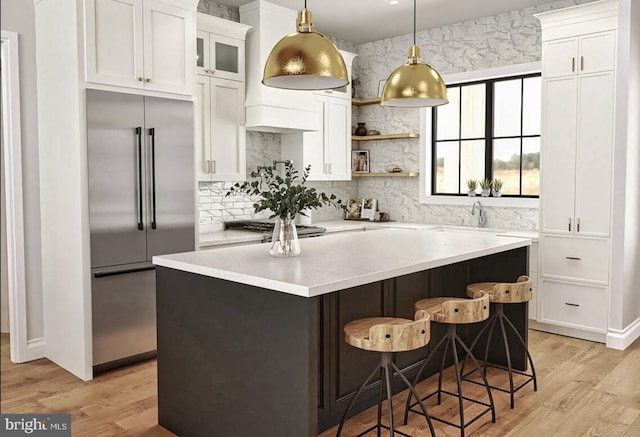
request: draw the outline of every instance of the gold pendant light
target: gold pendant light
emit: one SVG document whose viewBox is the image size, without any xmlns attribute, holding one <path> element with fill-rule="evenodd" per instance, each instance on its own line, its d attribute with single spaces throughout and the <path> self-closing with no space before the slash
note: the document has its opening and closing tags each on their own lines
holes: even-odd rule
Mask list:
<svg viewBox="0 0 640 437">
<path fill-rule="evenodd" d="M 430 107 L 443 105 L 448 103 L 446 86 L 440 74 L 432 67 L 423 61 L 420 49 L 416 44 L 416 0 L 414 0 L 414 42 L 409 51 L 407 63 L 395 69 L 386 81 L 381 97 L 381 105 L 385 106 L 408 107 Z"/>
<path fill-rule="evenodd" d="M 283 37 L 273 48 L 266 61 L 262 83 L 268 86 L 279 88 L 301 90 L 316 90 L 340 88 L 348 84 L 348 75 L 345 62 L 337 48 L 329 39 L 314 30 L 313 18 L 311 12 L 307 9 L 305 0 L 305 8 L 298 13 L 297 26 L 297 32 Z"/>
</svg>

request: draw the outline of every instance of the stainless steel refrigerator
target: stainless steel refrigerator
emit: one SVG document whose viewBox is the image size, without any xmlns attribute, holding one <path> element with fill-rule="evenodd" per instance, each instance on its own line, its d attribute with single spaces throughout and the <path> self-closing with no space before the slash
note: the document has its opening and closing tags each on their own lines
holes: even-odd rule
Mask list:
<svg viewBox="0 0 640 437">
<path fill-rule="evenodd" d="M 87 127 L 93 330 L 93 362 L 95 372 L 153 356 L 156 346 L 155 276 L 151 258 L 155 255 L 195 250 L 194 220 L 195 210 L 193 147 L 193 102 L 91 90 L 87 90 Z"/>
</svg>

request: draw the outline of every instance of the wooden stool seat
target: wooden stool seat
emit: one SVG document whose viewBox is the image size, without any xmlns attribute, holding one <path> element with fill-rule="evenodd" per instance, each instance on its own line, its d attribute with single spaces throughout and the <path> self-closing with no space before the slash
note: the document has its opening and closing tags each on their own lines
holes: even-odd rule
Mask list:
<svg viewBox="0 0 640 437">
<path fill-rule="evenodd" d="M 464 299 L 448 297 L 440 297 L 423 299 L 415 303 L 415 309 L 427 312 L 431 317 L 431 321 L 440 323 L 453 324 L 464 324 L 481 322 L 489 317 L 489 303 L 490 299 L 488 293 L 480 293 L 476 299 Z"/>
<path fill-rule="evenodd" d="M 346 342 L 353 346 L 364 350 L 382 352 L 402 352 L 417 349 L 429 343 L 430 337 L 430 327 L 429 314 L 425 312 L 417 312 L 415 320 L 401 318 L 385 317 L 366 318 L 349 322 L 344 328 Z"/>
<path fill-rule="evenodd" d="M 520 275 L 515 283 L 484 282 L 469 284 L 466 289 L 468 296 L 472 298 L 481 290 L 488 294 L 492 303 L 521 303 L 530 301 L 532 298 L 532 282 L 529 277 L 525 275 Z"/>
<path fill-rule="evenodd" d="M 412 436 L 395 429 L 393 412 L 391 379 L 394 373 L 401 379 L 412 395 L 419 399 L 414 386 L 408 381 L 394 361 L 394 353 L 408 351 L 420 348 L 428 344 L 430 339 L 430 317 L 428 313 L 423 311 L 417 311 L 414 320 L 390 317 L 380 317 L 360 319 L 347 323 L 344 328 L 346 342 L 352 346 L 365 350 L 380 352 L 382 356 L 380 362 L 365 380 L 352 398 L 343 414 L 336 436 L 340 436 L 346 419 L 349 415 L 354 404 L 363 390 L 374 377 L 376 373 L 380 372 L 380 384 L 378 400 L 378 418 L 377 423 L 358 435 L 363 436 L 376 428 L 379 437 L 381 428 L 389 429 L 391 437 L 396 434 L 407 437 Z M 382 414 L 383 386 L 385 387 L 388 405 L 389 425 L 382 424 L 381 419 Z M 419 400 L 420 410 L 425 417 L 431 436 L 435 436 L 435 432 L 426 408 L 423 403 Z"/>
<path fill-rule="evenodd" d="M 467 295 L 474 296 L 484 292 L 490 296 L 490 300 L 494 307 L 494 312 L 489 321 L 477 335 L 470 348 L 472 350 L 487 331 L 488 333 L 485 348 L 483 367 L 497 367 L 508 371 L 509 381 L 509 389 L 504 389 L 490 384 L 491 388 L 510 394 L 510 403 L 512 410 L 515 405 L 515 393 L 529 382 L 533 382 L 534 391 L 537 391 L 537 379 L 532 358 L 527 348 L 526 343 L 513 324 L 504 312 L 503 304 L 515 304 L 529 302 L 532 298 L 532 281 L 527 275 L 520 275 L 515 283 L 484 282 L 467 285 Z M 531 374 L 513 369 L 511 362 L 511 355 L 508 338 L 508 328 L 524 349 L 529 364 L 531 368 Z M 493 330 L 498 323 L 507 361 L 507 368 L 495 366 L 487 362 L 488 354 L 493 337 Z M 513 373 L 521 374 L 527 378 L 520 385 L 514 386 Z M 470 382 L 480 383 L 467 377 L 477 371 L 475 369 L 464 375 L 464 362 L 462 368 L 463 379 Z M 484 375 L 487 370 L 483 370 L 479 372 Z"/>
</svg>

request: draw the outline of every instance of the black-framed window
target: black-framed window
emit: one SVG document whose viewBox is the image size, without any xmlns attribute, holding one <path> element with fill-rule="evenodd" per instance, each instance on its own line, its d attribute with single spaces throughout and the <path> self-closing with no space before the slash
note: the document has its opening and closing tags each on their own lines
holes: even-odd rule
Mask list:
<svg viewBox="0 0 640 437">
<path fill-rule="evenodd" d="M 499 179 L 503 182 L 502 195 L 509 197 L 539 197 L 541 90 L 541 77 L 539 73 L 462 83 L 448 86 L 449 104 L 435 108 L 432 112 L 432 172 L 431 191 L 433 195 L 467 195 L 467 180 Z"/>
</svg>

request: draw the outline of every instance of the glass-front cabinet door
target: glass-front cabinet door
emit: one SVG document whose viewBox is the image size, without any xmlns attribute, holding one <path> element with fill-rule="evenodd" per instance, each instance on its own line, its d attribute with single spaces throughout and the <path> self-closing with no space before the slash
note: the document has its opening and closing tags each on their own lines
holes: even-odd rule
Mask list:
<svg viewBox="0 0 640 437">
<path fill-rule="evenodd" d="M 198 31 L 196 43 L 197 51 L 197 66 L 198 74 L 205 74 L 221 78 L 244 81 L 244 63 L 240 61 L 244 60 L 244 41 L 231 38 L 212 33 L 202 31 Z"/>
</svg>

